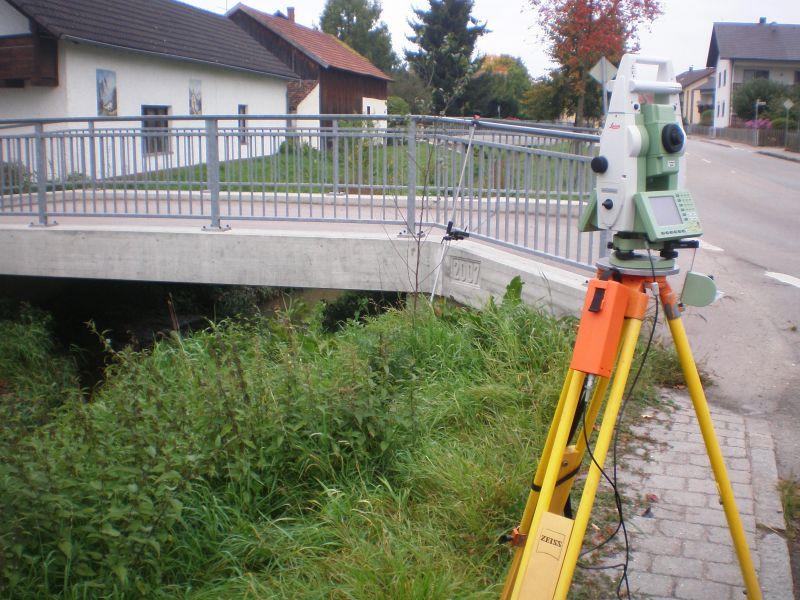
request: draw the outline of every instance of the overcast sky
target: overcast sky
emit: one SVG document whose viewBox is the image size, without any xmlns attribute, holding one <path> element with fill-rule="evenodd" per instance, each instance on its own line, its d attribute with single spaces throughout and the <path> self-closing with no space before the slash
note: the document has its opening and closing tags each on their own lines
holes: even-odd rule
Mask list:
<svg viewBox="0 0 800 600">
<path fill-rule="evenodd" d="M 770 22 L 800 24 L 800 0 L 666 0 L 662 0 L 664 14 L 654 22 L 651 28 L 640 32 L 641 53 L 672 58 L 677 73 L 692 67 L 705 67 L 712 25 L 715 21 L 756 22 L 762 15 Z M 481 54 L 508 54 L 521 57 L 533 76 L 543 75 L 551 66 L 533 11 L 526 0 L 475 0 L 474 16 L 486 22 L 491 31 L 479 40 L 478 49 Z M 382 20 L 386 22 L 391 33 L 395 49 L 401 57 L 402 51 L 411 46 L 405 38 L 412 33 L 406 22 L 412 17 L 412 7 L 425 7 L 429 4 L 424 0 L 384 0 Z M 245 4 L 266 12 L 285 11 L 286 5 L 295 5 L 297 22 L 309 26 L 316 26 L 326 0 L 245 0 Z M 191 4 L 221 13 L 237 3 L 233 0 L 184 0 Z"/>
</svg>

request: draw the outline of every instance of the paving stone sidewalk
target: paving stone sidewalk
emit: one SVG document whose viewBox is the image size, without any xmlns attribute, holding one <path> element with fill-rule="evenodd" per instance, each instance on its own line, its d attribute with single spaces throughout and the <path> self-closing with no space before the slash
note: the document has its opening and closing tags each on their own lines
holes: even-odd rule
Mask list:
<svg viewBox="0 0 800 600">
<path fill-rule="evenodd" d="M 626 517 L 632 550 L 629 577 L 633 597 L 659 599 L 741 600 L 746 598 L 739 569 L 703 442 L 690 400 L 687 395 L 668 393 L 665 399 L 674 404 L 675 410 L 651 411 L 631 429 L 640 440 L 633 444 L 622 459 L 618 478 L 624 496 L 640 502 L 629 508 Z M 778 492 L 773 439 L 766 421 L 737 415 L 712 406 L 711 411 L 765 598 L 771 600 L 794 599 L 788 550 L 784 536 L 785 522 Z"/>
</svg>

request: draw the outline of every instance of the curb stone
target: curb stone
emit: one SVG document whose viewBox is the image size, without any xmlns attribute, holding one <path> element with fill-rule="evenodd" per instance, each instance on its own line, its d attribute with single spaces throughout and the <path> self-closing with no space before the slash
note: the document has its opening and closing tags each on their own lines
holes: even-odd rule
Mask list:
<svg viewBox="0 0 800 600">
<path fill-rule="evenodd" d="M 760 150 L 755 152 L 756 153 L 785 160 L 800 163 L 800 156 L 797 157 L 785 154 L 779 152 L 775 152 L 766 150 Z"/>
</svg>

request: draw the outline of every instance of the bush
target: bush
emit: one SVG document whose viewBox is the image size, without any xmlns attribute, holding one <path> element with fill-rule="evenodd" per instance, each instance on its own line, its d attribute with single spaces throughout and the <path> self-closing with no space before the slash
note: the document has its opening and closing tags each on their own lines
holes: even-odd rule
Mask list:
<svg viewBox="0 0 800 600">
<path fill-rule="evenodd" d="M 4 181 L 6 186 L 18 192 L 25 192 L 30 191 L 32 183 L 32 173 L 20 162 L 4 162 L 0 161 L 0 177 Z"/>
<path fill-rule="evenodd" d="M 76 370 L 74 361 L 57 353 L 52 337 L 50 317 L 24 304 L 19 310 L 11 309 L 4 310 L 6 319 L 0 320 L 0 424 L 0 448 L 4 444 L 12 444 L 30 430 L 48 422 L 56 410 L 66 401 L 80 397 Z"/>
<path fill-rule="evenodd" d="M 3 577 L 12 590 L 23 581 L 35 597 L 76 586 L 83 594 L 94 588 L 147 595 L 167 577 L 191 578 L 193 565 L 181 557 L 180 539 L 189 524 L 183 507 L 199 495 L 213 496 L 217 502 L 249 515 L 272 515 L 291 506 L 303 506 L 310 492 L 346 469 L 384 469 L 409 430 L 402 406 L 397 405 L 395 390 L 407 370 L 409 361 L 388 351 L 385 340 L 350 338 L 318 355 L 321 339 L 311 331 L 303 333 L 287 322 L 273 326 L 259 322 L 242 325 L 226 324 L 186 339 L 158 342 L 149 353 L 121 352 L 108 373 L 108 382 L 91 403 L 72 402 L 56 421 L 18 442 L 13 453 L 4 447 L 0 508 L 4 517 L 0 530 L 4 551 Z"/>
<path fill-rule="evenodd" d="M 701 115 L 700 125 L 705 126 L 712 126 L 714 118 L 714 111 L 710 109 L 702 112 Z"/>
<path fill-rule="evenodd" d="M 737 116 L 744 120 L 752 120 L 755 116 L 755 100 L 765 101 L 766 105 L 759 108 L 759 115 L 765 115 L 779 108 L 781 102 L 787 95 L 789 87 L 773 80 L 763 79 L 755 79 L 744 84 L 734 92 L 732 100 L 732 107 Z"/>
<path fill-rule="evenodd" d="M 410 114 L 410 105 L 406 100 L 398 96 L 389 96 L 387 100 L 387 112 L 391 115 L 406 115 Z"/>
<path fill-rule="evenodd" d="M 771 121 L 771 126 L 773 130 L 783 131 L 786 127 L 787 121 L 786 117 L 779 117 Z M 789 132 L 793 132 L 797 126 L 797 121 L 791 114 L 788 119 L 788 128 Z"/>
</svg>

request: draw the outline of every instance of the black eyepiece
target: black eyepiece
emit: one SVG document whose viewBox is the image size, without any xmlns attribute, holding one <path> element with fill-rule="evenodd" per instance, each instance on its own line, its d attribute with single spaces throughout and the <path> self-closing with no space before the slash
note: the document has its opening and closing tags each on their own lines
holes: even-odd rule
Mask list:
<svg viewBox="0 0 800 600">
<path fill-rule="evenodd" d="M 596 173 L 601 174 L 606 172 L 609 166 L 608 161 L 604 156 L 597 156 L 592 159 L 590 166 L 592 171 Z"/>
<path fill-rule="evenodd" d="M 662 143 L 666 152 L 671 154 L 679 152 L 683 147 L 685 139 L 684 133 L 680 126 L 674 123 L 672 123 L 665 126 L 662 130 Z"/>
</svg>

